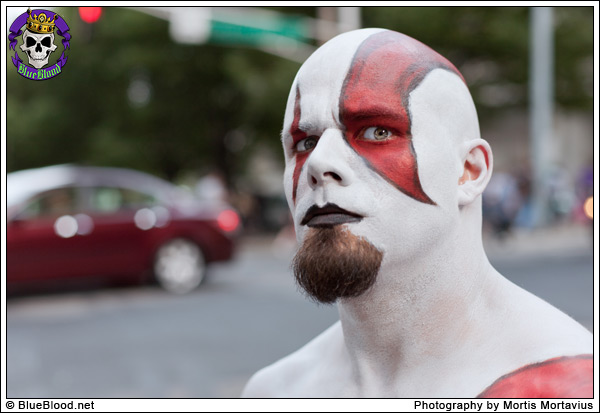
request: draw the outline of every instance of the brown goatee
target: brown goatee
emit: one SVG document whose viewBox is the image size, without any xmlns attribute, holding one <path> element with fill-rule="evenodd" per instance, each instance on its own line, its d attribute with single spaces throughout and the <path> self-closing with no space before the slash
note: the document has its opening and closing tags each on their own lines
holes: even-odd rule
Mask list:
<svg viewBox="0 0 600 413">
<path fill-rule="evenodd" d="M 292 261 L 292 267 L 297 284 L 305 291 L 308 296 L 318 302 L 329 304 L 334 302 L 339 298 L 357 297 L 367 291 L 375 282 L 383 257 L 383 253 L 365 239 L 357 236 L 346 230 L 340 224 L 331 228 L 313 228 L 309 229 L 304 241 Z"/>
</svg>

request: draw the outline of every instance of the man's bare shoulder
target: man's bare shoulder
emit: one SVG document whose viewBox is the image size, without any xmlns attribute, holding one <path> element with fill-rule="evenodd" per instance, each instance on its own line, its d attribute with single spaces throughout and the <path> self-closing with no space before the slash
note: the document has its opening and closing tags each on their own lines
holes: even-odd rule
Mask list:
<svg viewBox="0 0 600 413">
<path fill-rule="evenodd" d="M 524 345 L 523 338 L 528 337 L 532 341 L 539 341 L 552 344 L 557 350 L 575 354 L 592 351 L 593 339 L 592 333 L 564 312 L 540 298 L 520 288 L 512 285 L 513 293 L 511 298 L 515 304 L 510 306 L 516 310 L 509 319 L 515 334 L 521 337 L 520 344 Z"/>
<path fill-rule="evenodd" d="M 484 325 L 487 326 L 479 336 L 485 338 L 485 345 L 479 344 L 477 349 L 471 348 L 469 353 L 484 355 L 488 352 L 493 352 L 494 357 L 488 360 L 486 371 L 487 377 L 481 378 L 480 382 L 492 381 L 503 375 L 523 367 L 559 357 L 584 355 L 593 353 L 593 336 L 590 331 L 562 311 L 540 298 L 503 278 L 502 283 L 504 288 L 495 298 L 491 308 L 490 317 L 484 318 Z M 476 352 L 483 349 L 483 353 Z"/>
<path fill-rule="evenodd" d="M 242 393 L 242 397 L 255 398 L 305 397 L 309 394 L 314 394 L 320 383 L 326 379 L 326 374 L 335 374 L 335 369 L 324 369 L 324 363 L 333 362 L 345 353 L 339 351 L 343 344 L 343 338 L 340 323 L 337 322 L 297 351 L 260 370 L 252 376 Z"/>
</svg>

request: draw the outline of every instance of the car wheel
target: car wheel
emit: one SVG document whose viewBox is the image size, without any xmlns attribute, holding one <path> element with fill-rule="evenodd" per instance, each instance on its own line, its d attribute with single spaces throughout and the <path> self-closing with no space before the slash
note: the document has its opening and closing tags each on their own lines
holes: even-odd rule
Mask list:
<svg viewBox="0 0 600 413">
<path fill-rule="evenodd" d="M 204 255 L 199 246 L 193 242 L 185 239 L 178 238 L 169 241 L 162 245 L 156 252 L 154 264 L 154 270 L 155 278 L 162 287 L 171 292 L 182 294 L 189 292 L 196 288 L 202 281 L 206 272 L 206 263 Z"/>
</svg>

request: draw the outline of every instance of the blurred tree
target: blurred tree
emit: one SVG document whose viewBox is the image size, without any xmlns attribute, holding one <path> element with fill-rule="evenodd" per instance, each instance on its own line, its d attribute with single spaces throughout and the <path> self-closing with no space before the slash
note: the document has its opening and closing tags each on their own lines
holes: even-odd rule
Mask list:
<svg viewBox="0 0 600 413">
<path fill-rule="evenodd" d="M 529 37 L 529 9 L 525 7 L 407 7 L 401 8 L 369 7 L 363 9 L 363 23 L 365 27 L 383 27 L 399 31 L 420 40 L 451 60 L 463 74 L 473 95 L 482 122 L 502 110 L 527 107 L 528 97 Z M 556 103 L 560 108 L 593 110 L 593 9 L 589 7 L 555 7 L 555 51 Z"/>
<path fill-rule="evenodd" d="M 20 77 L 8 59 L 7 84 L 7 171 L 65 162 L 132 167 L 172 179 L 189 172 L 198 173 L 219 169 L 231 186 L 235 177 L 244 174 L 246 161 L 257 144 L 267 145 L 280 152 L 279 136 L 289 88 L 299 65 L 249 48 L 208 44 L 195 46 L 174 44 L 169 36 L 167 22 L 132 10 L 113 7 L 103 8 L 102 18 L 92 25 L 82 22 L 75 7 L 56 9 L 71 26 L 71 49 L 66 52 L 69 60 L 62 74 L 49 81 L 37 82 Z M 463 73 L 474 95 L 482 120 L 506 108 L 526 108 L 527 90 L 529 34 L 529 10 L 522 7 L 364 7 L 363 27 L 382 27 L 400 31 L 421 40 L 449 58 Z M 558 105 L 569 108 L 593 110 L 593 14 L 590 7 L 557 7 L 556 12 L 556 96 Z M 277 8 L 283 12 L 316 16 L 314 7 Z"/>
<path fill-rule="evenodd" d="M 57 9 L 71 27 L 71 49 L 67 51 L 68 62 L 63 73 L 50 81 L 38 82 L 23 78 L 12 69 L 8 70 L 7 95 L 7 171 L 58 163 L 72 162 L 138 168 L 172 179 L 187 171 L 221 170 L 230 184 L 232 176 L 243 172 L 244 162 L 255 141 L 266 141 L 278 147 L 278 137 L 289 86 L 299 65 L 253 50 L 211 45 L 194 46 L 175 44 L 170 40 L 167 22 L 135 11 L 119 8 L 105 8 L 102 19 L 90 26 L 78 17 L 76 8 Z"/>
</svg>

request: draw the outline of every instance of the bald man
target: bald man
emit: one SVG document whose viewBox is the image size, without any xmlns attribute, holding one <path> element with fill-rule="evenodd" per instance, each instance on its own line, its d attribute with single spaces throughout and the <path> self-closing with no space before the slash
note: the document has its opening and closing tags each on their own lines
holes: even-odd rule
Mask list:
<svg viewBox="0 0 600 413">
<path fill-rule="evenodd" d="M 475 107 L 461 74 L 449 61 L 423 44 L 400 33 L 378 29 L 365 29 L 342 34 L 319 48 L 301 67 L 292 86 L 285 114 L 282 136 L 286 165 L 284 184 L 300 247 L 292 263 L 298 284 L 317 302 L 338 304 L 340 321 L 294 353 L 254 374 L 244 391 L 244 397 L 402 397 L 406 398 L 503 397 L 592 397 L 592 334 L 567 315 L 507 280 L 490 265 L 481 242 L 481 196 L 491 176 L 493 157 L 488 143 L 481 139 Z"/>
</svg>

